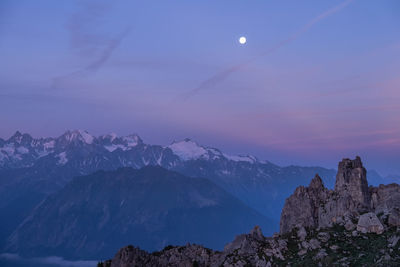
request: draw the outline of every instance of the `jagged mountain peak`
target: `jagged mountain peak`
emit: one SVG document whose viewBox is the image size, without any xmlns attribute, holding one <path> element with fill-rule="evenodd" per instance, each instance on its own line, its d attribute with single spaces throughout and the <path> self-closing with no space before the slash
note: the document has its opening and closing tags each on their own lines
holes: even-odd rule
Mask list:
<svg viewBox="0 0 400 267">
<path fill-rule="evenodd" d="M 265 161 L 259 161 L 256 157 L 249 155 L 231 155 L 222 153 L 219 149 L 202 145 L 190 138 L 186 138 L 180 141 L 174 141 L 168 146 L 164 146 L 145 144 L 138 134 L 135 133 L 123 136 L 119 136 L 115 133 L 97 136 L 91 134 L 85 130 L 68 130 L 58 137 L 34 138 L 27 134 L 22 134 L 18 132 L 7 141 L 0 141 L 0 166 L 4 168 L 29 167 L 34 165 L 40 158 L 43 163 L 42 157 L 50 157 L 50 162 L 58 162 L 61 154 L 65 151 L 69 158 L 76 158 L 76 154 L 83 156 L 78 160 L 82 166 L 89 164 L 95 166 L 101 162 L 110 161 L 106 165 L 122 164 L 122 166 L 129 166 L 138 167 L 149 164 L 154 165 L 176 166 L 177 160 L 182 162 L 195 160 L 212 161 L 216 160 L 236 162 L 242 164 L 265 164 L 269 162 Z M 115 153 L 114 157 L 106 153 Z M 90 152 L 91 158 L 86 158 Z M 70 152 L 75 155 L 70 157 Z"/>
<path fill-rule="evenodd" d="M 168 147 L 178 156 L 183 160 L 209 159 L 217 159 L 224 158 L 231 161 L 240 162 L 246 162 L 254 164 L 255 163 L 267 163 L 267 161 L 261 162 L 257 157 L 250 155 L 231 155 L 223 153 L 218 149 L 204 146 L 199 144 L 195 141 L 189 138 L 186 138 L 180 141 L 173 141 Z"/>
<path fill-rule="evenodd" d="M 324 188 L 324 186 L 323 182 L 321 178 L 317 173 L 314 178 L 311 181 L 309 185 L 309 188 L 320 189 L 320 188 Z"/>
<path fill-rule="evenodd" d="M 115 133 L 110 133 L 108 134 L 99 136 L 98 139 L 107 141 L 108 142 L 112 144 L 118 144 L 125 143 L 130 145 L 131 146 L 135 146 L 140 143 L 143 143 L 143 141 L 139 135 L 135 133 L 130 134 L 125 136 L 119 136 Z"/>
<path fill-rule="evenodd" d="M 123 140 L 127 142 L 131 146 L 135 146 L 140 143 L 143 143 L 143 141 L 140 137 L 139 135 L 134 133 L 135 134 L 132 134 L 122 137 Z"/>
<path fill-rule="evenodd" d="M 218 149 L 209 147 L 203 146 L 194 141 L 189 138 L 186 138 L 181 141 L 175 141 L 171 143 L 172 144 L 167 147 L 172 150 L 174 154 L 175 154 L 183 160 L 209 159 L 214 159 L 223 157 L 223 154 Z"/>
<path fill-rule="evenodd" d="M 22 134 L 20 131 L 16 131 L 7 141 L 9 143 L 15 143 L 19 144 L 25 142 L 29 142 L 33 139 L 32 138 L 30 135 L 26 133 Z"/>
<path fill-rule="evenodd" d="M 187 138 L 182 141 L 175 141 L 171 143 L 172 144 L 167 147 L 170 148 L 173 152 L 173 153 L 180 157 L 183 160 L 187 160 L 198 159 L 204 157 L 208 155 L 206 148 Z"/>
<path fill-rule="evenodd" d="M 187 143 L 191 144 L 201 147 L 203 146 L 200 145 L 195 141 L 190 138 L 185 138 L 181 140 L 174 140 L 170 145 L 178 144 L 182 144 Z"/>
<path fill-rule="evenodd" d="M 61 137 L 62 138 L 69 142 L 77 141 L 81 141 L 87 144 L 92 144 L 95 138 L 95 137 L 88 133 L 88 131 L 84 130 L 71 130 L 73 131 L 68 130 L 68 131 L 64 133 Z"/>
<path fill-rule="evenodd" d="M 116 133 L 112 132 L 113 133 L 106 134 L 99 137 L 101 139 L 106 140 L 110 140 L 108 141 L 113 142 L 117 137 L 118 139 L 118 135 Z"/>
</svg>

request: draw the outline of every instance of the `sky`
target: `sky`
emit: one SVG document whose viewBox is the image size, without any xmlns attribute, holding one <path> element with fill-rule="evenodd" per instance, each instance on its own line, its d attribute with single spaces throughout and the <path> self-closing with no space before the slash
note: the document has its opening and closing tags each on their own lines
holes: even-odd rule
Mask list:
<svg viewBox="0 0 400 267">
<path fill-rule="evenodd" d="M 334 168 L 342 158 L 361 156 L 367 168 L 377 170 L 383 175 L 400 172 L 400 1 L 394 0 L 268 1 L 264 0 L 140 1 L 125 0 L 105 1 L 1 0 L 0 6 L 0 137 L 7 140 L 16 130 L 29 133 L 35 137 L 60 135 L 68 129 L 84 129 L 95 135 L 114 132 L 120 135 L 138 133 L 146 143 L 167 145 L 173 141 L 189 137 L 202 144 L 219 148 L 225 152 L 236 154 L 250 154 L 281 165 L 317 165 Z M 237 40 L 243 35 L 248 42 L 242 46 Z"/>
</svg>

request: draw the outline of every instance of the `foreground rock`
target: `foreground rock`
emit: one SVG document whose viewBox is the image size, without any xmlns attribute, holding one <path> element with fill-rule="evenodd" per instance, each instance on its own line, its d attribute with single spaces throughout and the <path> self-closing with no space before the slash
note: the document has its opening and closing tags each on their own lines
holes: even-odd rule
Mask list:
<svg viewBox="0 0 400 267">
<path fill-rule="evenodd" d="M 379 234 L 383 233 L 384 229 L 383 225 L 382 224 L 374 213 L 370 212 L 360 216 L 357 226 L 357 231 L 359 231 L 363 233 L 375 233 Z"/>
<path fill-rule="evenodd" d="M 132 246 L 128 246 L 120 249 L 113 259 L 108 261 L 99 263 L 99 266 L 110 267 L 159 266 L 210 266 L 214 267 L 223 266 L 341 266 L 400 266 L 400 231 L 393 227 L 380 234 L 366 234 L 359 232 L 356 237 L 342 226 L 336 226 L 322 230 L 311 229 L 307 230 L 307 236 L 303 240 L 299 238 L 295 229 L 284 235 L 275 235 L 275 237 L 265 237 L 260 234 L 261 229 L 255 228 L 248 234 L 237 236 L 234 241 L 226 245 L 224 251 L 214 251 L 198 245 L 189 244 L 185 246 L 174 247 L 170 245 L 160 252 L 149 253 Z"/>
<path fill-rule="evenodd" d="M 121 249 L 113 259 L 99 264 L 99 266 L 122 266 L 126 267 L 137 266 L 400 266 L 400 186 L 396 184 L 368 188 L 366 172 L 359 157 L 354 160 L 345 159 L 339 163 L 338 173 L 334 190 L 327 190 L 318 174 L 314 177 L 308 187 L 300 186 L 295 191 L 286 201 L 281 215 L 280 234 L 276 234 L 272 237 L 264 237 L 258 225 L 250 233 L 237 236 L 233 241 L 225 246 L 223 251 L 214 251 L 198 245 L 189 245 L 178 247 L 168 246 L 162 251 L 151 253 L 129 246 Z"/>
</svg>

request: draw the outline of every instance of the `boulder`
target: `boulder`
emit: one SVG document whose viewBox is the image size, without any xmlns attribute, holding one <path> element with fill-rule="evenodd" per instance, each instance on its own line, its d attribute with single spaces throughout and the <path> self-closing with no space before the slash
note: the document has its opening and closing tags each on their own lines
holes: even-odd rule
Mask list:
<svg viewBox="0 0 400 267">
<path fill-rule="evenodd" d="M 383 233 L 384 229 L 384 228 L 382 224 L 379 220 L 377 216 L 373 212 L 369 212 L 360 216 L 357 226 L 357 231 L 359 231 L 363 233 L 375 233 L 379 234 Z"/>
<path fill-rule="evenodd" d="M 302 241 L 304 241 L 307 236 L 307 233 L 304 227 L 301 227 L 297 232 L 297 234 L 298 238 Z"/>
<path fill-rule="evenodd" d="M 329 241 L 330 237 L 330 234 L 326 232 L 320 232 L 317 237 L 321 242 L 325 242 Z"/>
<path fill-rule="evenodd" d="M 314 238 L 309 241 L 310 247 L 312 250 L 319 249 L 321 247 L 321 243 L 316 239 Z"/>
<path fill-rule="evenodd" d="M 355 229 L 356 227 L 351 220 L 348 220 L 344 226 L 347 231 L 351 231 Z"/>
</svg>

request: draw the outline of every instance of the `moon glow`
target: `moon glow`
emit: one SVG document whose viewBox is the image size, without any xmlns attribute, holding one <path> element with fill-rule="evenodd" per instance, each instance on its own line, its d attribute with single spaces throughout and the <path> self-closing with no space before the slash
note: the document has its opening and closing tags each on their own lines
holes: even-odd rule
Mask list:
<svg viewBox="0 0 400 267">
<path fill-rule="evenodd" d="M 243 36 L 239 38 L 239 43 L 241 44 L 245 44 L 247 42 L 246 37 Z"/>
</svg>

